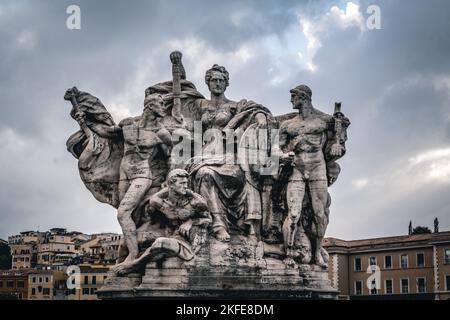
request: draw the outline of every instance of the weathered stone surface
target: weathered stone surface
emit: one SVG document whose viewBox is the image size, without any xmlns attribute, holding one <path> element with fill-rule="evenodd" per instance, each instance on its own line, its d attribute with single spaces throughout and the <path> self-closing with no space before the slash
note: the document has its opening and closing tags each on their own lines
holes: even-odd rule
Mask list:
<svg viewBox="0 0 450 320">
<path fill-rule="evenodd" d="M 274 117 L 266 106 L 243 99 L 237 102 L 226 98 L 225 91 L 229 84 L 229 75 L 225 67 L 215 65 L 205 73 L 205 80 L 210 92 L 210 99 L 205 99 L 187 79 L 180 52 L 170 54 L 173 80 L 152 85 L 145 90 L 144 109 L 140 116 L 123 120 L 117 125 L 99 99 L 74 87 L 66 92 L 65 99 L 72 103 L 71 116 L 80 124 L 80 130 L 70 137 L 67 143 L 68 150 L 77 158 L 81 179 L 97 200 L 107 203 L 118 209 L 118 219 L 124 233 L 118 264 L 114 267 L 98 296 L 106 298 L 138 298 L 180 296 L 205 297 L 334 298 L 338 293 L 330 287 L 326 270 L 328 255 L 321 245 L 328 223 L 331 201 L 327 188 L 337 180 L 340 168 L 336 161 L 345 154 L 346 132 L 350 122 L 341 112 L 340 103 L 336 103 L 334 115 L 326 114 L 312 107 L 312 90 L 303 84 L 291 90 L 291 101 L 297 112 Z"/>
</svg>

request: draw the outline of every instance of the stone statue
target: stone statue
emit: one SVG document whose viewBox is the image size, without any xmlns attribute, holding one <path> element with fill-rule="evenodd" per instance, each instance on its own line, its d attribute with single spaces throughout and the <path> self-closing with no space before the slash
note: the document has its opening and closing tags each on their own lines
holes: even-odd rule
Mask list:
<svg viewBox="0 0 450 320">
<path fill-rule="evenodd" d="M 312 262 L 320 266 L 326 267 L 326 262 L 322 254 L 322 242 L 328 223 L 328 210 L 329 204 L 328 185 L 336 180 L 337 165 L 334 161 L 338 158 L 342 157 L 345 151 L 345 139 L 340 132 L 342 128 L 341 123 L 342 117 L 338 109 L 334 117 L 326 114 L 314 108 L 311 101 L 312 95 L 311 89 L 305 85 L 301 85 L 291 90 L 291 102 L 294 109 L 298 109 L 298 114 L 293 118 L 282 123 L 280 130 L 280 148 L 283 152 L 281 159 L 284 163 L 283 170 L 289 170 L 286 192 L 286 199 L 288 211 L 288 215 L 284 222 L 283 229 L 284 245 L 286 252 L 286 264 L 295 265 L 294 259 L 298 259 L 302 263 L 308 263 Z M 311 215 L 305 220 L 310 226 L 309 234 L 305 229 L 302 215 L 306 215 L 309 209 Z M 348 120 L 345 119 L 345 126 L 349 126 Z M 305 199 L 308 203 L 305 209 L 304 205 Z M 300 238 L 296 245 L 296 235 Z M 329 173 L 331 167 L 333 171 Z"/>
<path fill-rule="evenodd" d="M 164 115 L 163 102 L 162 97 L 157 94 L 146 96 L 144 103 L 144 110 L 142 115 L 138 117 L 125 119 L 119 123 L 122 133 L 124 141 L 124 155 L 122 159 L 120 167 L 119 186 L 119 194 L 120 204 L 118 208 L 118 219 L 122 229 L 127 247 L 129 252 L 125 262 L 129 262 L 137 258 L 139 252 L 138 247 L 136 229 L 135 223 L 132 218 L 132 213 L 139 205 L 144 198 L 147 192 L 152 186 L 152 175 L 150 164 L 153 158 L 156 155 L 158 147 L 168 159 L 170 155 L 170 148 L 172 144 L 171 137 L 169 133 L 159 122 Z"/>
<path fill-rule="evenodd" d="M 182 54 L 176 51 L 171 53 L 172 79 L 148 87 L 145 91 L 143 114 L 123 120 L 117 125 L 99 98 L 73 87 L 67 90 L 64 98 L 72 103 L 71 115 L 79 125 L 79 130 L 68 138 L 67 148 L 77 159 L 81 179 L 95 198 L 116 208 L 124 237 L 117 262 L 99 293 L 100 297 L 121 298 L 175 296 L 228 297 L 312 297 L 336 298 L 338 292 L 330 286 L 327 271 L 328 254 L 321 245 L 328 223 L 331 201 L 328 189 L 337 179 L 341 169 L 335 161 L 344 155 L 349 121 L 342 113 L 340 103 L 336 103 L 333 115 L 326 114 L 312 107 L 312 90 L 303 84 L 291 90 L 291 101 L 297 112 L 274 117 L 264 105 L 245 99 L 233 101 L 224 96 L 229 83 L 229 74 L 225 67 L 214 64 L 204 75 L 211 96 L 207 100 L 186 77 L 187 73 L 182 63 Z"/>
<path fill-rule="evenodd" d="M 439 221 L 437 217 L 435 217 L 434 222 L 434 233 L 438 233 L 439 231 Z"/>
<path fill-rule="evenodd" d="M 168 187 L 163 189 L 151 197 L 148 206 L 147 212 L 151 219 L 160 223 L 161 227 L 165 229 L 165 232 L 175 239 L 179 239 L 187 252 L 182 256 L 186 260 L 191 260 L 196 252 L 205 242 L 207 236 L 203 233 L 212 221 L 207 204 L 203 197 L 188 188 L 188 182 L 189 174 L 184 169 L 174 169 L 167 176 Z M 189 241 L 194 247 L 194 251 L 187 245 L 183 245 L 183 241 Z"/>
<path fill-rule="evenodd" d="M 146 207 L 145 227 L 141 227 L 141 230 L 152 231 L 153 238 L 149 239 L 151 243 L 145 251 L 140 255 L 138 259 L 126 260 L 113 268 L 113 272 L 117 275 L 121 275 L 128 274 L 141 268 L 144 263 L 160 261 L 168 257 L 178 257 L 183 260 L 188 261 L 192 260 L 196 252 L 198 252 L 206 240 L 206 229 L 212 220 L 205 200 L 199 195 L 188 189 L 188 174 L 185 170 L 179 169 L 175 169 L 170 171 L 167 177 L 167 186 L 155 194 L 151 196 Z"/>
<path fill-rule="evenodd" d="M 118 126 L 111 124 L 102 128 L 111 136 L 115 136 L 123 139 L 124 151 L 120 165 L 118 189 L 120 203 L 118 209 L 118 219 L 121 226 L 128 251 L 128 255 L 124 262 L 129 262 L 137 258 L 139 252 L 138 247 L 136 229 L 136 225 L 132 218 L 132 213 L 140 204 L 149 190 L 152 186 L 152 173 L 150 168 L 150 164 L 156 154 L 159 147 L 167 158 L 170 156 L 170 148 L 172 143 L 170 134 L 159 122 L 164 115 L 163 101 L 161 96 L 157 94 L 146 96 L 144 103 L 144 110 L 141 116 L 133 118 L 128 118 L 121 121 Z M 83 130 L 88 130 L 85 124 L 85 114 L 81 109 L 75 112 L 75 117 Z"/>
<path fill-rule="evenodd" d="M 212 229 L 217 239 L 221 241 L 230 241 L 230 226 L 234 232 L 255 235 L 258 222 L 261 218 L 261 207 L 260 194 L 252 188 L 249 175 L 245 172 L 232 154 L 231 164 L 225 157 L 228 155 L 210 155 L 207 151 L 223 143 L 218 149 L 226 150 L 226 138 L 224 133 L 228 130 L 244 132 L 248 127 L 254 125 L 258 128 L 265 128 L 272 117 L 268 109 L 251 101 L 242 100 L 238 102 L 231 101 L 225 97 L 225 91 L 229 83 L 229 75 L 224 66 L 214 65 L 206 72 L 205 79 L 211 94 L 210 99 L 197 99 L 196 104 L 200 114 L 200 118 L 204 135 L 209 132 L 218 133 L 208 141 L 204 141 L 201 159 L 195 157 L 188 171 L 192 174 L 195 191 L 205 196 L 213 218 Z"/>
</svg>

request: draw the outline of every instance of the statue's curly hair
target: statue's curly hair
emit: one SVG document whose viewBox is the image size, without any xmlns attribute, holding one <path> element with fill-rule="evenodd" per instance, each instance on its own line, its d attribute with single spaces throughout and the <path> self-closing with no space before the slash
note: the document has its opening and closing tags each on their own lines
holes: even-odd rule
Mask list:
<svg viewBox="0 0 450 320">
<path fill-rule="evenodd" d="M 144 101 L 144 106 L 145 106 L 151 101 L 156 100 L 163 99 L 162 95 L 158 93 L 153 93 L 146 95 Z"/>
<path fill-rule="evenodd" d="M 206 71 L 205 78 L 205 82 L 209 87 L 209 82 L 211 78 L 212 74 L 214 71 L 222 73 L 224 75 L 227 88 L 229 85 L 229 74 L 225 67 L 214 64 L 210 69 Z"/>
<path fill-rule="evenodd" d="M 176 179 L 177 178 L 182 178 L 180 177 L 187 178 L 189 177 L 189 173 L 186 170 L 182 169 L 172 169 L 168 174 L 166 179 L 168 183 L 173 183 Z"/>
<path fill-rule="evenodd" d="M 290 90 L 290 93 L 297 94 L 301 93 L 305 93 L 309 98 L 311 101 L 312 95 L 312 90 L 306 85 L 302 84 Z"/>
</svg>

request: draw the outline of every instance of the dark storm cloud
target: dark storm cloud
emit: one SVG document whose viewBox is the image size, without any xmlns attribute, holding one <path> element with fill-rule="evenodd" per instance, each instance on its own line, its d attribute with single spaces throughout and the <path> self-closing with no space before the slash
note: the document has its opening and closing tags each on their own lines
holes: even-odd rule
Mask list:
<svg viewBox="0 0 450 320">
<path fill-rule="evenodd" d="M 436 162 L 427 162 L 406 172 L 400 172 L 409 159 L 429 150 L 449 148 L 450 46 L 448 35 L 450 28 L 450 4 L 442 1 L 417 1 L 365 1 L 360 3 L 360 11 L 365 18 L 365 7 L 374 3 L 381 7 L 382 30 L 362 30 L 359 25 L 340 26 L 325 16 L 334 4 L 345 11 L 346 1 L 4 1 L 0 4 L 0 104 L 3 112 L 0 119 L 1 183 L 6 186 L 0 194 L 0 238 L 24 229 L 45 228 L 61 225 L 87 232 L 119 230 L 113 209 L 96 201 L 83 186 L 78 176 L 75 159 L 65 150 L 65 140 L 76 128 L 76 124 L 68 115 L 70 107 L 62 98 L 66 88 L 75 85 L 99 97 L 119 121 L 121 116 L 140 113 L 144 90 L 147 86 L 170 78 L 169 51 L 175 49 L 182 50 L 188 76 L 206 96 L 207 91 L 203 81 L 204 71 L 213 63 L 225 64 L 231 75 L 227 96 L 234 100 L 248 98 L 265 104 L 276 114 L 290 112 L 289 89 L 303 81 L 312 87 L 314 104 L 331 114 L 334 101 L 343 101 L 344 112 L 351 118 L 347 155 L 341 162 L 343 170 L 340 178 L 331 191 L 333 195 L 332 217 L 328 235 L 346 238 L 366 237 L 403 232 L 409 218 L 431 226 L 433 214 L 440 217 L 442 226 L 450 227 L 449 206 L 443 194 L 449 191 L 448 181 L 427 180 L 415 172 L 419 168 L 428 175 L 427 167 Z M 323 26 L 315 34 L 321 45 L 311 57 L 316 68 L 312 73 L 306 66 L 308 40 L 302 32 L 301 19 L 307 19 L 315 26 Z M 82 29 L 74 32 L 65 28 L 66 8 L 71 4 L 81 5 Z M 410 189 L 397 180 L 406 180 L 410 183 L 422 183 L 422 188 Z M 388 216 L 393 220 L 388 226 L 383 222 Z M 406 190 L 396 193 L 394 188 Z M 299 60 L 299 51 L 305 58 Z"/>
<path fill-rule="evenodd" d="M 448 148 L 449 106 L 450 88 L 446 82 L 450 74 L 450 41 L 447 35 L 450 28 L 448 4 L 441 1 L 432 1 L 425 5 L 419 1 L 400 2 L 396 1 L 368 1 L 361 4 L 361 12 L 365 12 L 367 5 L 375 3 L 381 7 L 382 29 L 360 33 L 356 28 L 349 28 L 342 32 L 338 30 L 332 31 L 322 37 L 322 47 L 314 57 L 319 70 L 307 75 L 307 82 L 311 83 L 320 96 L 319 101 L 330 102 L 334 99 L 343 101 L 344 112 L 354 120 L 349 132 L 348 153 L 342 162 L 344 170 L 337 185 L 351 185 L 353 181 L 367 179 L 367 186 L 344 195 L 336 189 L 334 200 L 335 209 L 341 216 L 333 216 L 329 232 L 341 232 L 347 237 L 364 237 L 404 232 L 409 219 L 430 226 L 435 215 L 448 228 L 450 221 L 450 215 L 445 195 L 450 191 L 448 181 L 422 181 L 429 168 L 423 167 L 417 176 L 411 173 L 397 176 L 393 174 L 408 164 L 408 159 L 428 150 Z M 370 184 L 382 175 L 384 182 L 383 187 L 375 188 Z M 421 184 L 421 188 L 400 192 L 398 188 L 405 190 L 408 184 Z M 350 230 L 344 221 L 358 221 L 356 230 Z M 399 184 L 397 179 L 402 179 L 404 184 Z M 429 162 L 430 167 L 436 164 Z M 396 197 L 391 199 L 393 193 Z"/>
</svg>

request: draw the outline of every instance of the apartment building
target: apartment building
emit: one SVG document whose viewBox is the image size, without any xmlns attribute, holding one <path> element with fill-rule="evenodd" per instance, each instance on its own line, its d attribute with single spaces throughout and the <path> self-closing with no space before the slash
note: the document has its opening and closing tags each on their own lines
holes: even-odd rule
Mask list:
<svg viewBox="0 0 450 320">
<path fill-rule="evenodd" d="M 102 233 L 98 234 L 92 234 L 91 239 L 79 245 L 79 252 L 84 256 L 85 260 L 83 261 L 93 263 L 114 264 L 118 257 L 119 247 L 121 239 L 121 235 L 114 233 Z"/>
<path fill-rule="evenodd" d="M 8 242 L 10 247 L 12 259 L 12 269 L 14 270 L 29 269 L 34 268 L 37 262 L 37 245 L 39 237 L 39 233 L 34 231 L 24 231 L 19 234 L 8 237 Z"/>
<path fill-rule="evenodd" d="M 80 287 L 68 290 L 68 300 L 98 300 L 97 295 L 97 290 L 103 285 L 104 281 L 107 277 L 108 267 L 83 264 L 79 266 L 80 270 L 79 277 L 79 286 Z"/>
<path fill-rule="evenodd" d="M 24 270 L 4 270 L 0 272 L 0 299 L 18 299 L 20 300 L 28 298 L 28 271 Z"/>
<path fill-rule="evenodd" d="M 28 300 L 67 300 L 67 287 L 66 285 L 68 276 L 64 271 L 54 270 L 32 270 L 28 275 Z"/>
<path fill-rule="evenodd" d="M 340 291 L 340 298 L 346 299 L 450 299 L 450 232 L 437 232 L 431 233 L 348 241 L 334 238 L 325 238 L 324 245 L 330 255 L 329 264 L 329 275 L 332 285 Z"/>
<path fill-rule="evenodd" d="M 48 266 L 54 264 L 69 264 L 71 260 L 77 255 L 77 251 L 71 235 L 67 233 L 66 229 L 60 228 L 54 228 L 40 235 L 38 242 L 37 255 L 37 264 L 40 266 Z"/>
</svg>

